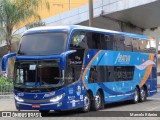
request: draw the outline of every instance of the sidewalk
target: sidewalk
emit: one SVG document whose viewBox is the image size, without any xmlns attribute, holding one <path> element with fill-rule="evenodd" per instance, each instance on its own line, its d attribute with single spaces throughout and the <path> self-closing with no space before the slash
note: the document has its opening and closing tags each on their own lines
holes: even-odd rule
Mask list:
<svg viewBox="0 0 160 120">
<path fill-rule="evenodd" d="M 15 104 L 13 97 L 13 95 L 0 95 L 0 111 L 16 111 Z"/>
<path fill-rule="evenodd" d="M 3 99 L 13 99 L 14 98 L 13 94 L 8 94 L 10 95 L 0 95 L 0 100 Z"/>
</svg>

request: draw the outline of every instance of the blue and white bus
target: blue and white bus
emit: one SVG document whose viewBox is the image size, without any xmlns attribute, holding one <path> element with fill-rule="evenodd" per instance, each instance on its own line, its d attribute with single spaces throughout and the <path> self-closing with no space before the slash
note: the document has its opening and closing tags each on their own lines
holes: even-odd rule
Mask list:
<svg viewBox="0 0 160 120">
<path fill-rule="evenodd" d="M 75 25 L 70 26 L 55 26 L 34 28 L 26 31 L 23 35 L 17 53 L 8 54 L 3 57 L 2 64 L 2 70 L 6 72 L 6 66 L 8 58 L 15 56 L 14 79 L 14 93 L 15 103 L 17 110 L 38 110 L 41 112 L 48 112 L 51 110 L 59 111 L 63 110 L 80 109 L 85 112 L 92 110 L 97 110 L 103 108 L 105 104 L 122 101 L 130 100 L 134 103 L 142 102 L 146 100 L 148 96 L 154 95 L 157 91 L 157 75 L 156 77 L 157 69 L 156 44 L 154 38 L 141 35 L 114 31 L 95 28 Z"/>
</svg>

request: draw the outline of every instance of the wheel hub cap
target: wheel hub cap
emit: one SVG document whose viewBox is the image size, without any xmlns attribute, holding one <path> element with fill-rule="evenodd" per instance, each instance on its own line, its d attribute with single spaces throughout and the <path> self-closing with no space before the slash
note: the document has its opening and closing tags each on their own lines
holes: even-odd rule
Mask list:
<svg viewBox="0 0 160 120">
<path fill-rule="evenodd" d="M 99 108 L 100 107 L 101 99 L 99 95 L 96 95 L 95 99 L 96 107 Z"/>
<path fill-rule="evenodd" d="M 90 103 L 89 102 L 89 98 L 86 96 L 85 95 L 84 102 L 84 108 L 87 109 L 88 109 Z"/>
</svg>

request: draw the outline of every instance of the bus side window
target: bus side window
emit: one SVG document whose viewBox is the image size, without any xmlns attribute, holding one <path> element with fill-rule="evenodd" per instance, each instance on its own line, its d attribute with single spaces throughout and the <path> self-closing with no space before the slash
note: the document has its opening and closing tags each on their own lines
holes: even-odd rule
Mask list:
<svg viewBox="0 0 160 120">
<path fill-rule="evenodd" d="M 105 68 L 107 67 L 103 66 L 97 66 L 98 78 L 97 82 L 105 82 L 106 77 L 106 73 L 104 72 L 106 71 Z"/>
<path fill-rule="evenodd" d="M 125 47 L 125 51 L 133 51 L 132 48 L 132 38 L 128 37 L 125 37 L 124 43 L 125 45 L 124 49 Z"/>
<path fill-rule="evenodd" d="M 98 83 L 101 82 L 105 82 L 105 66 L 92 66 L 90 69 L 89 79 L 89 83 L 96 83 L 94 82 Z"/>
<path fill-rule="evenodd" d="M 94 44 L 95 45 L 91 48 L 94 49 L 100 49 L 101 48 L 100 43 L 100 34 L 98 33 L 92 33 L 92 41 Z"/>
<path fill-rule="evenodd" d="M 114 50 L 115 48 L 114 40 L 112 35 L 102 34 L 101 35 L 101 41 L 100 39 L 101 43 L 100 42 L 101 46 L 101 49 L 108 50 Z"/>
<path fill-rule="evenodd" d="M 73 34 L 70 45 L 70 49 L 88 49 L 87 40 L 86 32 L 78 31 L 77 31 L 74 33 Z"/>
<path fill-rule="evenodd" d="M 134 66 L 115 66 L 114 68 L 115 76 L 115 80 L 118 81 L 126 81 L 133 80 L 134 70 Z"/>
<path fill-rule="evenodd" d="M 151 48 L 150 43 L 149 41 L 146 41 L 146 45 L 145 48 L 148 54 L 149 52 L 150 54 L 150 46 Z"/>
<path fill-rule="evenodd" d="M 139 47 L 141 52 L 144 52 L 145 48 L 145 41 L 144 40 L 140 40 L 139 43 Z"/>
<path fill-rule="evenodd" d="M 156 51 L 156 41 L 154 40 L 150 40 L 150 53 L 155 53 Z"/>
<path fill-rule="evenodd" d="M 98 74 L 98 73 L 95 66 L 94 66 L 90 68 L 89 79 L 89 83 L 92 83 L 97 82 Z"/>
<path fill-rule="evenodd" d="M 138 42 L 136 38 L 132 38 L 132 44 L 133 52 L 138 52 L 139 50 Z"/>
<path fill-rule="evenodd" d="M 144 40 L 144 52 L 149 53 L 150 51 L 149 52 L 150 48 L 150 45 L 148 40 Z"/>
<path fill-rule="evenodd" d="M 151 42 L 147 40 L 142 40 L 144 39 L 140 40 L 139 39 L 138 43 L 140 50 L 138 51 L 148 53 L 152 52 L 151 53 L 153 52 L 154 54 L 155 50 L 155 45 L 152 44 L 154 47 L 151 46 Z"/>
<path fill-rule="evenodd" d="M 99 33 L 91 32 L 87 32 L 87 40 L 88 48 L 91 49 L 100 49 L 100 34 Z"/>
<path fill-rule="evenodd" d="M 105 35 L 103 34 L 102 33 L 100 42 L 101 44 L 101 49 L 107 50 L 108 48 L 108 46 L 110 39 L 109 35 Z"/>
<path fill-rule="evenodd" d="M 86 36 L 87 36 L 87 44 L 89 49 L 92 49 L 94 45 L 93 41 L 92 40 L 92 33 L 88 32 Z"/>
<path fill-rule="evenodd" d="M 116 48 L 116 50 L 120 51 L 124 51 L 125 49 L 124 50 L 125 45 L 124 44 L 125 38 L 122 36 L 115 36 Z"/>
<path fill-rule="evenodd" d="M 114 82 L 115 81 L 114 68 L 113 66 L 107 66 L 106 68 L 106 72 L 107 76 L 106 74 L 107 78 L 106 76 L 106 82 Z"/>
<path fill-rule="evenodd" d="M 106 50 L 116 50 L 116 42 L 115 41 L 117 40 L 114 39 L 114 35 L 105 35 L 104 37 L 105 43 L 107 47 L 106 46 Z M 103 44 L 103 43 L 102 42 L 102 44 Z"/>
</svg>

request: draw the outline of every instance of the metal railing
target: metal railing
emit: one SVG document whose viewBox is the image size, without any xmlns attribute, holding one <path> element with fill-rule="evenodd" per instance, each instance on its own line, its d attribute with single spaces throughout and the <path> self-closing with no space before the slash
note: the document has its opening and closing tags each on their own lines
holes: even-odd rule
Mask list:
<svg viewBox="0 0 160 120">
<path fill-rule="evenodd" d="M 0 85 L 0 95 L 6 95 L 13 94 L 13 85 L 11 84 L 7 84 L 9 85 Z"/>
</svg>

